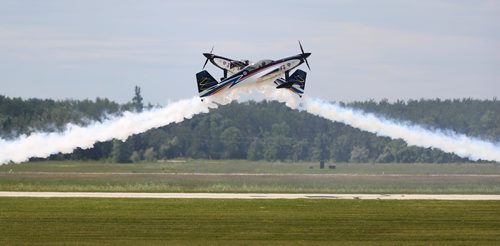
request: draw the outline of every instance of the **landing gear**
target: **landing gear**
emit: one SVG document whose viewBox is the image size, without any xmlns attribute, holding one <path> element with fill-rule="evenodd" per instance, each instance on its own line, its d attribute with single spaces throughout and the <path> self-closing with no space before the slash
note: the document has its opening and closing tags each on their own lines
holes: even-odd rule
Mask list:
<svg viewBox="0 0 500 246">
<path fill-rule="evenodd" d="M 219 80 L 221 80 L 221 82 L 227 79 L 227 74 L 228 74 L 227 70 L 224 70 L 223 73 L 223 77 Z"/>
</svg>

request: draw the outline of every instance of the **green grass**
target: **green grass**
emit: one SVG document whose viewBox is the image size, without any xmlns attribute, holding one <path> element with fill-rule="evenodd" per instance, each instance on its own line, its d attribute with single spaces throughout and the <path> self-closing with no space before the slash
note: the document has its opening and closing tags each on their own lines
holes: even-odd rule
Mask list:
<svg viewBox="0 0 500 246">
<path fill-rule="evenodd" d="M 431 176 L 351 175 L 308 175 L 302 174 L 286 175 L 198 174 L 119 174 L 106 173 L 102 174 L 88 173 L 0 173 L 0 190 L 5 191 L 86 191 L 109 192 L 260 192 L 283 193 L 427 193 L 470 194 L 474 193 L 483 194 L 500 194 L 500 176 Z"/>
<path fill-rule="evenodd" d="M 469 194 L 473 193 L 488 194 L 500 194 L 500 166 L 493 164 L 337 164 L 337 170 L 321 169 L 308 169 L 314 163 L 274 163 L 266 162 L 189 160 L 185 162 L 173 162 L 130 164 L 120 164 L 97 162 L 74 162 L 70 161 L 54 162 L 35 162 L 0 166 L 0 190 L 5 191 L 91 191 L 114 192 L 262 192 L 285 193 L 430 193 Z"/>
<path fill-rule="evenodd" d="M 319 169 L 319 163 L 303 162 L 292 163 L 288 162 L 275 162 L 236 160 L 223 160 L 219 161 L 209 160 L 180 160 L 168 162 L 142 163 L 124 164 L 108 163 L 100 161 L 51 161 L 33 162 L 18 164 L 0 165 L 0 172 L 67 172 L 90 173 L 283 173 L 306 174 L 321 174 L 325 173 L 336 174 L 416 174 L 422 175 L 433 174 L 500 174 L 500 164 L 482 164 L 468 163 L 446 164 L 370 164 L 363 163 L 357 164 L 336 163 L 330 165 L 336 165 L 337 169 Z"/>
<path fill-rule="evenodd" d="M 315 200 L 216 200 L 194 199 L 108 199 L 52 198 L 48 199 L 34 198 L 0 198 L 0 244 L 48 243 L 77 244 L 85 243 L 90 244 L 158 244 L 162 243 L 205 244 L 329 244 L 333 242 L 341 243 L 412 244 L 496 244 L 500 239 L 500 203 L 491 201 L 419 201 Z"/>
</svg>

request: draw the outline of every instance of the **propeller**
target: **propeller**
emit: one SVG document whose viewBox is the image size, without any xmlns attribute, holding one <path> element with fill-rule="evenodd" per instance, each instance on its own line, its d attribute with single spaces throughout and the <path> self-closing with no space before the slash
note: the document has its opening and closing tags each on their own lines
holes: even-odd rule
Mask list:
<svg viewBox="0 0 500 246">
<path fill-rule="evenodd" d="M 210 57 L 214 54 L 212 54 L 214 47 L 215 46 L 212 46 L 210 53 L 206 53 L 202 54 L 206 57 L 207 57 L 207 58 L 204 64 L 203 69 L 204 69 L 208 62 Z"/>
<path fill-rule="evenodd" d="M 302 54 L 302 58 L 303 57 L 309 70 L 311 70 L 310 66 L 307 60 L 307 56 L 308 57 L 312 54 L 310 53 L 305 53 L 302 46 L 300 42 L 300 39 L 299 42 L 298 40 L 299 44 Z"/>
</svg>

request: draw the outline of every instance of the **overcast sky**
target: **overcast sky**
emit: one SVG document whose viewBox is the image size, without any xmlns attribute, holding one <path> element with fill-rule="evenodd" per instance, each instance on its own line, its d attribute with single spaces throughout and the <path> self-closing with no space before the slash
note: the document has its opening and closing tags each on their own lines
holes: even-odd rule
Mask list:
<svg viewBox="0 0 500 246">
<path fill-rule="evenodd" d="M 215 46 L 214 53 L 234 59 L 247 59 L 255 61 L 266 58 L 277 59 L 300 53 L 297 40 L 301 40 L 306 51 L 313 53 L 309 59 L 312 71 L 308 73 L 306 91 L 308 95 L 329 100 L 345 101 L 375 99 L 464 98 L 500 98 L 500 1 L 419 0 L 415 1 L 342 1 L 325 0 L 321 1 L 132 1 L 56 1 L 0 0 L 0 94 L 15 97 L 93 99 L 97 97 L 105 97 L 121 102 L 129 101 L 133 95 L 134 84 L 141 86 L 145 101 L 162 104 L 197 94 L 195 74 L 201 70 L 204 60 L 202 53 Z M 212 67 L 208 69 L 217 79 L 223 74 Z"/>
</svg>

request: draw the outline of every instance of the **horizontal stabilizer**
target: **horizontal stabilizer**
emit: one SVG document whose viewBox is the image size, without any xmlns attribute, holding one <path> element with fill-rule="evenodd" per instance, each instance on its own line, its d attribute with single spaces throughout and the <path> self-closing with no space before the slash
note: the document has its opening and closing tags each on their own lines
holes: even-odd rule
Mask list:
<svg viewBox="0 0 500 246">
<path fill-rule="evenodd" d="M 291 88 L 293 86 L 294 82 L 286 82 L 282 84 L 277 86 L 276 88 L 278 89 L 283 88 Z"/>
</svg>

